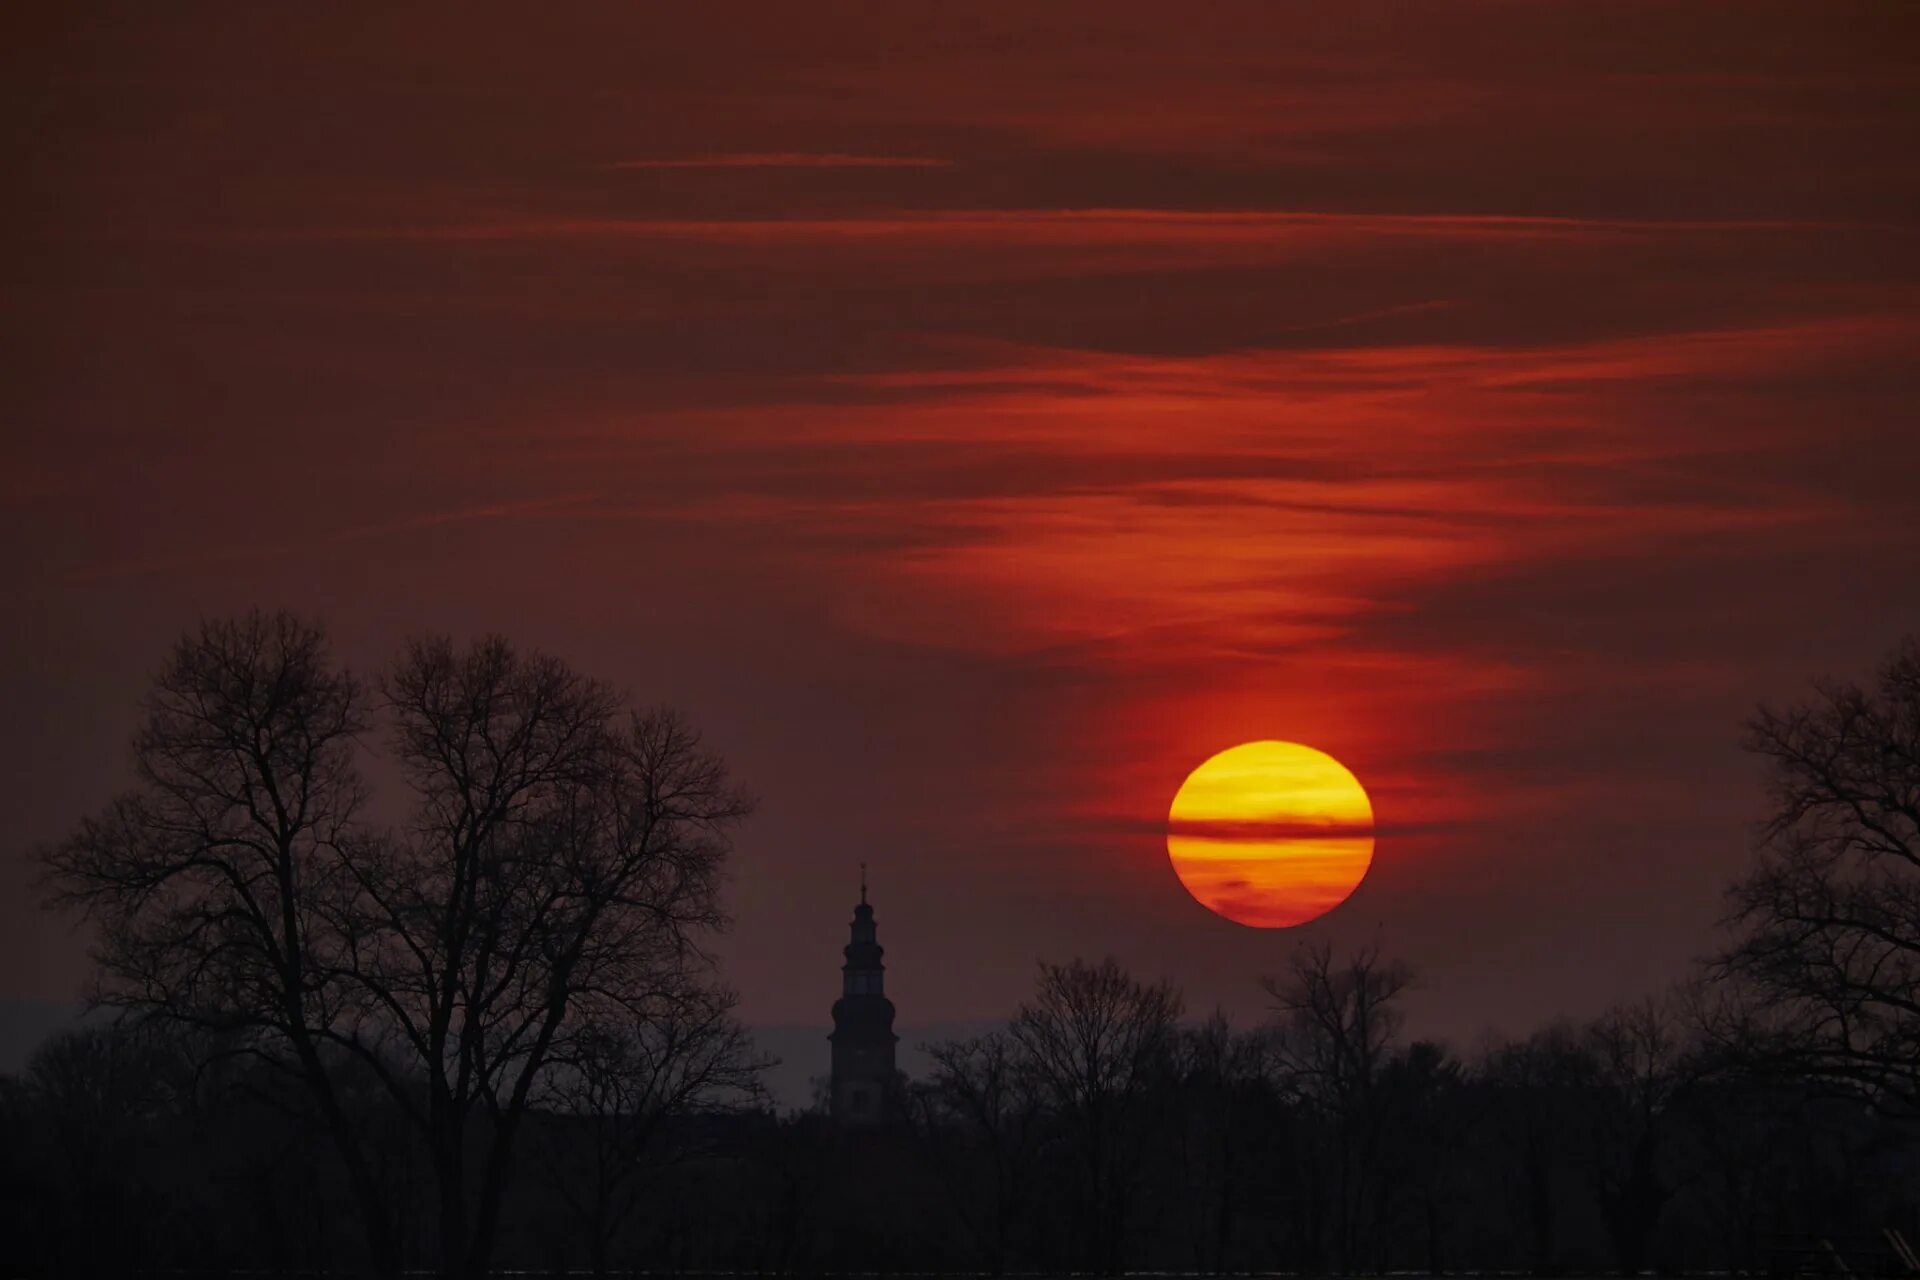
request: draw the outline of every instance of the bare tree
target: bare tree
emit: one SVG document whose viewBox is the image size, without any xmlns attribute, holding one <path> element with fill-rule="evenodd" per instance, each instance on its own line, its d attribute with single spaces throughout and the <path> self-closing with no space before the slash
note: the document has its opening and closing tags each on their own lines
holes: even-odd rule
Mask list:
<svg viewBox="0 0 1920 1280">
<path fill-rule="evenodd" d="M 1487 1131 L 1501 1157 L 1502 1171 L 1525 1225 L 1527 1265 L 1535 1272 L 1546 1274 L 1558 1268 L 1558 1206 L 1564 1182 L 1585 1137 L 1585 1118 L 1598 1069 L 1587 1040 L 1572 1024 L 1562 1023 L 1535 1032 L 1524 1041 L 1493 1046 L 1483 1057 L 1477 1073 L 1491 1094 Z"/>
<path fill-rule="evenodd" d="M 957 1213 L 991 1274 L 1000 1275 L 1008 1263 L 1015 1230 L 1030 1208 L 1045 1119 L 1037 1082 L 1016 1041 L 1004 1031 L 926 1046 L 934 1065 L 930 1087 L 914 1091 L 909 1112 L 929 1149 Z M 965 1149 L 955 1152 L 945 1145 L 949 1123 L 968 1141 Z M 967 1175 L 977 1167 L 984 1187 L 976 1188 Z"/>
<path fill-rule="evenodd" d="M 1269 1086 L 1273 1037 L 1264 1030 L 1236 1032 L 1224 1011 L 1216 1010 L 1204 1023 L 1183 1029 L 1178 1037 L 1178 1130 L 1174 1147 L 1179 1170 L 1180 1200 L 1187 1209 L 1193 1267 L 1202 1272 L 1227 1271 L 1237 1215 L 1259 1181 L 1254 1167 L 1261 1158 L 1263 1108 L 1259 1105 Z"/>
<path fill-rule="evenodd" d="M 563 1122 L 543 1166 L 548 1179 L 583 1227 L 594 1275 L 606 1274 L 615 1240 L 640 1204 L 642 1174 L 655 1164 L 697 1154 L 702 1145 L 681 1137 L 662 1153 L 663 1132 L 696 1114 L 736 1110 L 765 1101 L 759 1074 L 773 1063 L 755 1053 L 750 1036 L 732 1017 L 736 996 L 689 973 L 678 983 L 663 983 L 623 1019 L 581 1026 L 539 1089 L 540 1106 Z"/>
<path fill-rule="evenodd" d="M 157 675 L 132 749 L 138 788 L 117 798 L 64 842 L 41 852 L 56 902 L 83 910 L 97 923 L 95 1001 L 223 1032 L 233 1044 L 302 1078 L 337 1143 L 363 1215 L 375 1268 L 397 1272 L 400 1251 L 391 1213 L 324 1055 L 326 1042 L 346 998 L 335 978 L 337 941 L 323 922 L 353 896 L 342 868 L 347 843 L 358 839 L 365 791 L 353 764 L 357 740 L 369 722 L 360 685 L 332 664 L 320 629 L 291 615 L 208 622 L 178 643 Z"/>
<path fill-rule="evenodd" d="M 1280 1068 L 1302 1100 L 1327 1120 L 1332 1136 L 1335 1247 L 1342 1272 L 1354 1266 L 1360 1228 L 1366 1218 L 1379 1148 L 1382 1110 L 1375 1089 L 1402 1021 L 1396 1001 L 1413 980 L 1410 970 L 1399 961 L 1383 961 L 1375 947 L 1363 948 L 1344 963 L 1335 963 L 1330 946 L 1302 947 L 1284 978 L 1269 977 L 1261 981 L 1279 1023 L 1278 1056 Z"/>
<path fill-rule="evenodd" d="M 1763 827 L 1756 867 L 1730 890 L 1732 943 L 1713 964 L 1723 997 L 1704 1021 L 1719 1042 L 1757 1063 L 1808 1076 L 1853 1091 L 1884 1107 L 1909 1113 L 1920 1100 L 1920 643 L 1909 639 L 1885 662 L 1872 689 L 1841 683 L 1820 683 L 1816 701 L 1781 712 L 1763 708 L 1750 723 L 1746 746 L 1769 762 L 1772 813 Z"/>
<path fill-rule="evenodd" d="M 46 1129 L 35 1146 L 48 1178 L 62 1191 L 55 1201 L 66 1217 L 56 1236 L 67 1255 L 59 1269 L 81 1274 L 118 1272 L 160 1253 L 157 1228 L 167 1216 L 140 1175 L 152 1167 L 152 1157 L 177 1143 L 191 1080 L 154 1028 L 125 1020 L 105 1025 L 75 1027 L 50 1038 L 31 1057 L 23 1082 Z"/>
<path fill-rule="evenodd" d="M 345 1071 L 371 1072 L 424 1146 L 435 1178 L 442 1269 L 451 1276 L 484 1272 L 519 1131 L 538 1083 L 583 1027 L 641 1007 L 661 978 L 700 960 L 699 935 L 725 923 L 716 898 L 729 828 L 747 809 L 719 762 L 676 715 L 662 711 L 623 716 L 612 692 L 544 656 L 519 654 L 498 638 L 459 652 L 445 639 L 412 644 L 382 685 L 394 755 L 415 799 L 411 820 L 392 832 L 370 827 L 354 755 L 371 719 L 361 687 L 331 662 L 319 628 L 287 615 L 209 623 L 180 643 L 159 678 L 134 750 L 141 786 L 44 855 L 58 899 L 90 911 L 100 924 L 100 1000 L 220 1030 L 305 1081 L 340 1149 L 364 1214 L 375 1268 L 392 1273 L 401 1265 L 397 1233 L 360 1130 L 341 1097 Z"/>
<path fill-rule="evenodd" d="M 1096 966 L 1077 959 L 1064 967 L 1041 963 L 1037 994 L 1019 1008 L 1009 1030 L 1041 1092 L 1068 1128 L 1082 1181 L 1076 1187 L 1083 1248 L 1092 1267 L 1112 1274 L 1121 1268 L 1136 1189 L 1148 1152 L 1154 1090 L 1172 1077 L 1181 995 L 1168 983 L 1141 984 L 1110 958 Z"/>
<path fill-rule="evenodd" d="M 744 810 L 718 763 L 670 713 L 635 715 L 622 725 L 611 691 L 545 656 L 522 656 L 495 638 L 460 653 L 444 639 L 413 644 L 384 684 L 393 722 L 393 750 L 416 797 L 415 816 L 404 829 L 351 847 L 347 865 L 359 892 L 336 927 L 346 942 L 340 976 L 355 998 L 346 1030 L 335 1038 L 379 1072 L 428 1148 L 437 1188 L 441 1265 L 453 1274 L 480 1273 L 491 1250 L 518 1130 L 542 1073 L 564 1050 L 575 1027 L 645 999 L 663 972 L 676 973 L 694 952 L 693 931 L 722 923 L 716 897 L 726 826 Z M 384 1066 L 396 1059 L 421 1075 L 424 1087 Z"/>
<path fill-rule="evenodd" d="M 1601 1212 L 1623 1273 L 1638 1273 L 1646 1263 L 1650 1239 L 1675 1189 L 1667 1162 L 1672 1135 L 1676 1099 L 1690 1079 L 1689 1045 L 1674 1001 L 1648 999 L 1610 1009 L 1586 1029 L 1585 1041 L 1596 1068 L 1592 1172 Z"/>
<path fill-rule="evenodd" d="M 1429 1273 L 1442 1273 L 1459 1234 L 1454 1225 L 1463 1201 L 1462 1151 L 1471 1130 L 1465 1111 L 1465 1068 L 1442 1044 L 1427 1040 L 1416 1040 L 1394 1051 L 1382 1068 L 1376 1087 L 1381 1137 L 1374 1183 L 1378 1199 L 1376 1228 L 1384 1248 L 1383 1259 L 1400 1265 L 1418 1260 Z"/>
</svg>

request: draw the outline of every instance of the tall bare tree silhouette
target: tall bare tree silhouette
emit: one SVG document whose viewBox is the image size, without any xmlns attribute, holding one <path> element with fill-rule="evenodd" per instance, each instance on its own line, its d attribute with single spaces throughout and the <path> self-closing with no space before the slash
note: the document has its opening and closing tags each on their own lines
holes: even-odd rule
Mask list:
<svg viewBox="0 0 1920 1280">
<path fill-rule="evenodd" d="M 704 1144 L 681 1137 L 667 1153 L 659 1150 L 668 1131 L 696 1111 L 741 1110 L 766 1103 L 759 1075 L 772 1061 L 755 1053 L 750 1035 L 732 1017 L 735 995 L 693 973 L 663 974 L 650 989 L 625 1001 L 610 1018 L 582 1023 L 541 1084 L 536 1100 L 543 1110 L 572 1123 L 556 1130 L 540 1164 L 546 1179 L 571 1211 L 584 1237 L 594 1275 L 607 1274 L 617 1234 L 641 1205 L 641 1175 L 655 1161 L 682 1160 L 701 1155 Z"/>
<path fill-rule="evenodd" d="M 1262 979 L 1279 1026 L 1278 1061 L 1303 1101 L 1324 1115 L 1333 1143 L 1335 1256 L 1343 1273 L 1355 1266 L 1361 1228 L 1371 1207 L 1372 1181 L 1380 1154 L 1384 1116 L 1377 1083 L 1403 1019 L 1397 1001 L 1413 979 L 1403 963 L 1382 959 L 1376 947 L 1365 948 L 1339 963 L 1328 946 L 1301 948 L 1285 976 Z"/>
<path fill-rule="evenodd" d="M 459 651 L 444 638 L 413 643 L 380 682 L 378 703 L 332 659 L 320 627 L 288 614 L 209 622 L 179 643 L 158 676 L 133 750 L 140 784 L 43 856 L 57 899 L 91 913 L 99 928 L 99 1001 L 220 1031 L 235 1046 L 301 1078 L 328 1124 L 362 1208 L 375 1269 L 398 1271 L 402 1245 L 358 1123 L 341 1098 L 343 1072 L 371 1072 L 429 1153 L 438 1211 L 439 1266 L 449 1276 L 485 1272 L 521 1126 L 542 1076 L 587 1027 L 637 1007 L 662 978 L 705 963 L 699 936 L 726 923 L 716 896 L 730 829 L 749 806 L 687 724 L 667 710 L 626 713 L 610 690 L 544 655 L 523 654 L 496 637 Z M 373 826 L 357 761 L 377 710 L 414 803 L 408 820 L 389 830 Z"/>
<path fill-rule="evenodd" d="M 1031 1212 L 1038 1150 L 1044 1138 L 1046 1115 L 1036 1074 L 1018 1042 L 1004 1031 L 926 1046 L 933 1063 L 932 1081 L 911 1096 L 911 1115 L 980 1260 L 993 1275 L 1002 1274 L 1007 1267 L 1017 1232 Z"/>
<path fill-rule="evenodd" d="M 1084 1259 L 1094 1269 L 1110 1273 L 1119 1271 L 1154 1127 L 1153 1094 L 1173 1078 L 1182 997 L 1169 983 L 1141 983 L 1111 958 L 1096 965 L 1077 959 L 1063 966 L 1042 963 L 1035 995 L 1018 1009 L 1008 1032 L 1020 1050 L 1038 1088 L 1064 1123 L 1082 1181 L 1074 1198 Z"/>
<path fill-rule="evenodd" d="M 1716 960 L 1723 998 L 1708 1021 L 1722 1040 L 1760 1062 L 1861 1093 L 1881 1106 L 1909 1113 L 1920 1101 L 1920 643 L 1909 639 L 1883 664 L 1873 688 L 1823 682 L 1813 702 L 1785 710 L 1762 709 L 1750 724 L 1746 746 L 1769 762 L 1773 811 L 1764 826 L 1755 867 L 1730 890 L 1733 942 Z"/>
</svg>

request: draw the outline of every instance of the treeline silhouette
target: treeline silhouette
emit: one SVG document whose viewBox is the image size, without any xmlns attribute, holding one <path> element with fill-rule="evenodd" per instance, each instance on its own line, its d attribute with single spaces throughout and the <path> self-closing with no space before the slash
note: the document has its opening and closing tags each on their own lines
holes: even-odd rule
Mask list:
<svg viewBox="0 0 1920 1280">
<path fill-rule="evenodd" d="M 726 921 L 716 897 L 729 831 L 749 805 L 678 715 L 626 709 L 604 686 L 502 641 L 413 643 L 369 686 L 342 670 L 312 623 L 259 615 L 208 624 L 179 644 L 159 674 L 135 748 L 138 785 L 41 855 L 53 900 L 86 913 L 98 938 L 97 1002 L 117 1016 L 56 1036 L 0 1088 L 0 1224 L 17 1274 L 86 1275 L 147 1270 L 484 1274 L 493 1268 L 782 1271 L 1626 1271 L 1909 1269 L 1901 1241 L 1919 1239 L 1920 1141 L 1911 1122 L 1920 1078 L 1920 649 L 1903 645 L 1870 688 L 1824 684 L 1812 704 L 1755 716 L 1747 744 L 1771 764 L 1771 814 L 1712 959 L 1670 992 L 1514 1040 L 1458 1047 L 1404 1038 L 1401 1012 L 1414 975 L 1379 949 L 1299 948 L 1284 971 L 1258 979 L 1267 1016 L 1248 1025 L 1188 1014 L 1179 991 L 1104 961 L 1041 965 L 1033 994 L 991 1035 L 930 1045 L 931 1074 L 897 1084 L 887 1125 L 848 1130 L 818 1111 L 779 1114 L 759 1088 L 759 1061 L 702 942 Z M 362 767 L 373 758 L 405 787 L 407 816 L 377 823 Z"/>
</svg>

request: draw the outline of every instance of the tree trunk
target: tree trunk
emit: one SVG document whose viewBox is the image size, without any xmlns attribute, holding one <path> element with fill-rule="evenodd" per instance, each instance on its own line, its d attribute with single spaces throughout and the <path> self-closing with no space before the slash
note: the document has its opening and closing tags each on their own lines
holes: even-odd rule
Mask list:
<svg viewBox="0 0 1920 1280">
<path fill-rule="evenodd" d="M 457 1142 L 443 1142 L 435 1152 L 434 1167 L 438 1196 L 439 1272 L 449 1280 L 462 1280 L 472 1274 L 462 1156 Z"/>
<path fill-rule="evenodd" d="M 319 1104 L 323 1118 L 346 1167 L 351 1187 L 361 1212 L 372 1272 L 383 1280 L 401 1275 L 402 1261 L 398 1235 L 382 1192 L 310 1037 L 296 1031 L 293 1037 L 295 1051 L 309 1086 Z"/>
</svg>

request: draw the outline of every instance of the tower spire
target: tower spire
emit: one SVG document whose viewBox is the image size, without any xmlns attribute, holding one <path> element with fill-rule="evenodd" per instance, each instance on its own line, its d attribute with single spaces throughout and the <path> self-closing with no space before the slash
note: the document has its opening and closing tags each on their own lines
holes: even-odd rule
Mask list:
<svg viewBox="0 0 1920 1280">
<path fill-rule="evenodd" d="M 884 948 L 878 942 L 874 910 L 868 900 L 867 863 L 859 862 L 860 902 L 853 908 L 848 943 L 843 949 L 842 994 L 832 1008 L 831 1113 L 842 1126 L 884 1125 L 895 1115 L 901 1083 L 896 1064 L 897 1035 L 893 1031 L 895 1007 L 885 994 Z"/>
</svg>

